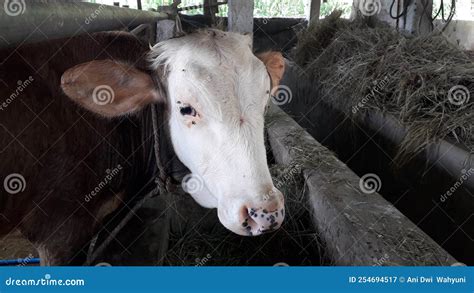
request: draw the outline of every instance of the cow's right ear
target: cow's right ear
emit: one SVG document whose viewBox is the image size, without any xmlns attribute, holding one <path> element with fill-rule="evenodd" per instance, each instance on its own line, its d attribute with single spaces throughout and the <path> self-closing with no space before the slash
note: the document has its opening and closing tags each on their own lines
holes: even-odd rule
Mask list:
<svg viewBox="0 0 474 293">
<path fill-rule="evenodd" d="M 70 98 L 85 108 L 102 116 L 112 118 L 132 113 L 141 109 L 148 104 L 164 100 L 156 88 L 150 75 L 126 64 L 110 60 L 100 60 L 80 64 L 67 70 L 62 76 L 61 81 L 61 86 L 65 94 Z"/>
</svg>

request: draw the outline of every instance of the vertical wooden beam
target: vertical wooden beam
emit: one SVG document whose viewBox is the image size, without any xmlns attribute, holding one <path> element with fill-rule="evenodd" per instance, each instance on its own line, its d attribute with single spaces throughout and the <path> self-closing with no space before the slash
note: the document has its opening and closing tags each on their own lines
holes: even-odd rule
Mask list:
<svg viewBox="0 0 474 293">
<path fill-rule="evenodd" d="M 398 29 L 412 35 L 424 35 L 429 34 L 432 30 L 431 18 L 433 6 L 433 0 L 396 0 L 395 4 L 392 9 L 392 15 L 403 14 L 398 20 Z M 356 16 L 357 12 L 366 17 L 373 17 L 388 23 L 393 27 L 397 27 L 397 20 L 392 18 L 390 15 L 392 0 L 354 0 L 351 17 L 352 18 Z M 397 12 L 397 4 L 399 8 Z"/>
<path fill-rule="evenodd" d="M 218 7 L 216 6 L 211 6 L 217 4 L 217 0 L 204 0 L 204 15 L 208 16 L 211 18 L 212 22 L 212 24 L 215 24 L 216 13 L 218 12 Z"/>
<path fill-rule="evenodd" d="M 311 0 L 310 9 L 310 18 L 308 19 L 312 20 L 315 19 L 319 19 L 320 16 L 321 0 Z"/>
<path fill-rule="evenodd" d="M 209 16 L 215 15 L 217 12 L 217 6 L 211 6 L 217 4 L 217 0 L 204 0 L 204 6 L 205 4 L 204 11 L 204 15 Z"/>
<path fill-rule="evenodd" d="M 162 20 L 157 23 L 156 30 L 156 43 L 166 40 L 173 38 L 173 37 L 175 33 L 175 21 L 173 20 Z"/>
<path fill-rule="evenodd" d="M 254 20 L 253 22 L 254 0 L 228 0 L 228 30 L 230 31 L 244 33 L 248 33 L 252 34 L 253 30 Z"/>
</svg>

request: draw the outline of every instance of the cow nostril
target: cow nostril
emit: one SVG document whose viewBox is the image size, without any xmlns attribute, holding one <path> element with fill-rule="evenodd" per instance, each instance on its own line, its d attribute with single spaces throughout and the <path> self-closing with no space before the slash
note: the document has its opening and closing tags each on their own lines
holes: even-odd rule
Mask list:
<svg viewBox="0 0 474 293">
<path fill-rule="evenodd" d="M 256 230 L 258 226 L 257 222 L 253 219 L 252 218 L 253 209 L 252 209 L 245 206 L 241 209 L 241 216 L 240 214 L 242 221 L 242 228 L 246 230 L 249 235 L 253 235 L 253 234 Z"/>
<path fill-rule="evenodd" d="M 283 208 L 277 209 L 279 208 L 271 209 L 262 207 L 258 208 L 243 207 L 241 211 L 242 227 L 249 235 L 259 235 L 264 233 L 273 231 L 279 228 L 283 222 L 284 216 Z"/>
</svg>

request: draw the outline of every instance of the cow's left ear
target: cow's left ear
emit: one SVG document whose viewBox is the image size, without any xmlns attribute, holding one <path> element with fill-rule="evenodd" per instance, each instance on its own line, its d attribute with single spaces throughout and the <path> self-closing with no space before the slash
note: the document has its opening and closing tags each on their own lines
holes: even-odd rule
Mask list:
<svg viewBox="0 0 474 293">
<path fill-rule="evenodd" d="M 272 80 L 272 85 L 273 87 L 272 91 L 275 91 L 279 84 L 283 76 L 285 69 L 285 62 L 284 58 L 280 52 L 270 51 L 272 52 L 267 52 L 256 55 L 265 65 L 269 73 Z"/>
<path fill-rule="evenodd" d="M 61 86 L 65 94 L 74 101 L 89 110 L 102 116 L 112 118 L 132 113 L 141 109 L 148 104 L 163 101 L 162 97 L 155 87 L 152 79 L 150 75 L 126 64 L 110 60 L 97 60 L 77 65 L 69 69 L 62 75 L 61 82 Z"/>
</svg>

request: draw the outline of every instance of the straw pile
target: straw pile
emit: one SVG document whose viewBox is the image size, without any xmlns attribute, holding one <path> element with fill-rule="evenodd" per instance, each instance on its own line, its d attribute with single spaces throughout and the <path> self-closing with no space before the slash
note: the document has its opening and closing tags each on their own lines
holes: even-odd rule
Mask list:
<svg viewBox="0 0 474 293">
<path fill-rule="evenodd" d="M 275 185 L 285 194 L 285 201 L 286 214 L 283 226 L 275 232 L 255 237 L 245 237 L 239 236 L 225 229 L 218 221 L 214 214 L 210 214 L 211 220 L 202 222 L 216 223 L 211 227 L 194 223 L 189 223 L 191 227 L 186 227 L 181 233 L 170 235 L 170 247 L 164 260 L 165 265 L 207 266 L 254 265 L 266 266 L 279 265 L 289 265 L 293 266 L 308 265 L 328 265 L 329 263 L 325 258 L 324 251 L 312 223 L 310 211 L 306 204 L 306 198 L 304 194 L 304 184 L 300 168 L 296 166 L 284 166 L 276 164 L 270 168 Z"/>
<path fill-rule="evenodd" d="M 376 21 L 359 18 L 353 21 L 340 19 L 340 12 L 335 12 L 324 20 L 312 23 L 308 29 L 300 35 L 299 42 L 294 53 L 294 60 L 300 66 L 306 77 L 319 82 L 319 92 L 322 100 L 355 119 L 363 119 L 368 111 L 378 111 L 393 116 L 407 129 L 408 133 L 399 149 L 398 158 L 410 157 L 424 149 L 425 145 L 440 139 L 447 139 L 460 143 L 473 153 L 474 149 L 474 63 L 472 57 L 447 41 L 442 35 L 433 35 L 422 37 L 407 37 L 397 32 L 387 25 Z"/>
</svg>

